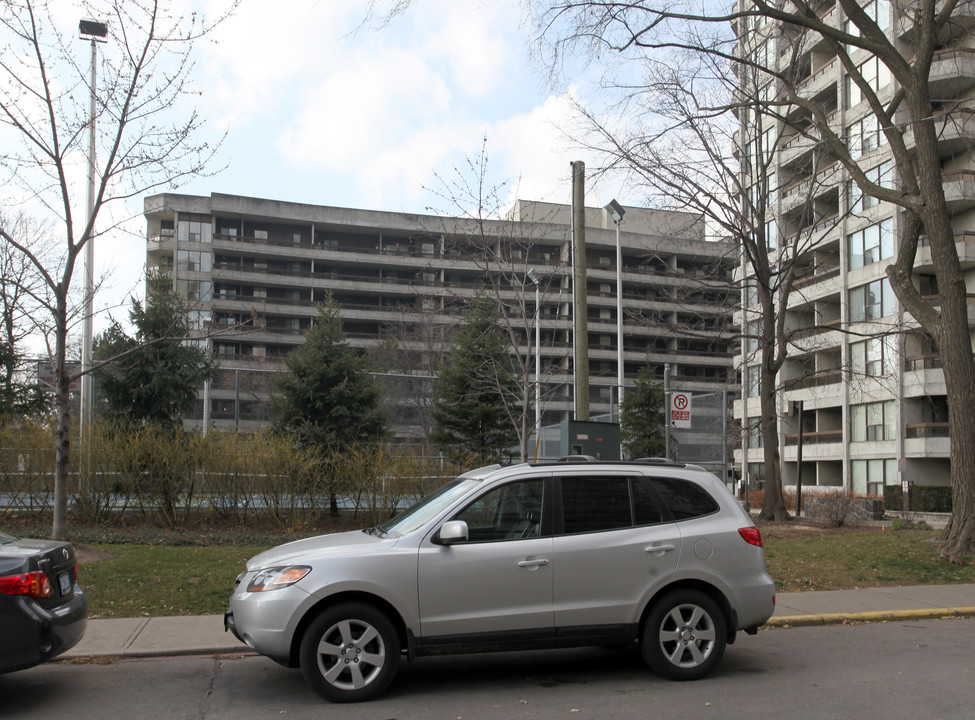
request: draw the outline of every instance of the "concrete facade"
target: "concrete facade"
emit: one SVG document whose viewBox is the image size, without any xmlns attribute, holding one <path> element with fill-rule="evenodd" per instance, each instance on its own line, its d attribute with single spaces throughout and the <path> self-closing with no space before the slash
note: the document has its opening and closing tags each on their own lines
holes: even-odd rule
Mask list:
<svg viewBox="0 0 975 720">
<path fill-rule="evenodd" d="M 753 148 L 763 130 L 769 152 L 767 225 L 783 245 L 809 243 L 810 253 L 787 304 L 786 327 L 790 337 L 789 357 L 779 375 L 779 434 L 784 485 L 794 487 L 798 473 L 798 440 L 802 432 L 802 485 L 874 494 L 905 481 L 925 485 L 949 484 L 949 446 L 945 381 L 937 350 L 895 299 L 886 278 L 886 267 L 894 260 L 902 219 L 898 208 L 862 195 L 830 149 L 810 134 L 811 116 L 799 107 L 789 105 L 763 127 L 744 121 L 739 134 L 740 147 Z M 888 187 L 897 187 L 896 166 L 866 102 L 827 43 L 755 18 L 738 25 L 738 54 L 805 69 L 797 91 L 818 103 L 869 177 Z M 940 154 L 956 243 L 971 298 L 975 298 L 975 110 L 975 15 L 972 2 L 961 2 L 954 12 L 953 34 L 949 32 L 931 70 L 931 95 L 942 100 Z M 747 429 L 737 459 L 756 488 L 764 476 L 757 391 L 757 343 L 745 338 L 738 361 L 744 395 L 734 412 Z M 861 3 L 893 42 L 909 51 L 910 21 L 893 1 L 873 0 Z M 914 264 L 914 283 L 935 305 L 939 299 L 930 251 L 922 240 Z M 746 290 L 751 269 L 744 264 L 738 272 L 746 288 L 736 317 L 744 335 L 757 318 L 754 297 Z M 873 84 L 882 103 L 893 99 L 897 84 L 883 66 L 875 68 Z M 832 27 L 846 27 L 842 7 L 833 0 L 815 4 L 817 14 Z M 863 49 L 853 49 L 851 58 L 860 68 L 877 62 Z M 760 178 L 743 174 L 743 187 L 755 187 Z M 804 411 L 802 429 L 795 411 L 800 400 Z M 975 302 L 969 309 L 975 342 Z"/>
<path fill-rule="evenodd" d="M 149 269 L 164 269 L 192 307 L 195 326 L 221 359 L 220 377 L 200 393 L 200 404 L 189 425 L 250 430 L 267 423 L 269 378 L 283 367 L 283 359 L 300 345 L 319 304 L 330 294 L 337 301 L 349 343 L 380 358 L 380 369 L 404 397 L 386 397 L 393 407 L 393 424 L 399 439 L 421 441 L 425 433 L 423 407 L 429 404 L 430 377 L 449 348 L 449 334 L 465 304 L 478 290 L 491 294 L 506 309 L 517 353 L 528 366 L 528 383 L 541 379 L 542 425 L 553 425 L 570 418 L 573 412 L 571 251 L 568 205 L 518 201 L 505 220 L 486 221 L 300 204 L 212 193 L 209 197 L 162 193 L 145 199 Z M 662 377 L 664 363 L 670 363 L 672 386 L 692 391 L 725 389 L 730 380 L 737 333 L 731 326 L 732 294 L 727 281 L 734 264 L 728 244 L 703 241 L 703 219 L 694 214 L 627 208 L 620 234 L 623 288 L 625 384 L 631 384 L 642 365 L 653 363 Z M 591 417 L 614 413 L 617 396 L 616 227 L 606 210 L 586 208 L 587 282 Z M 530 268 L 540 275 L 537 319 L 535 287 L 526 277 Z M 540 322 L 541 332 L 537 343 L 534 323 Z M 541 362 L 534 368 L 536 344 Z"/>
</svg>

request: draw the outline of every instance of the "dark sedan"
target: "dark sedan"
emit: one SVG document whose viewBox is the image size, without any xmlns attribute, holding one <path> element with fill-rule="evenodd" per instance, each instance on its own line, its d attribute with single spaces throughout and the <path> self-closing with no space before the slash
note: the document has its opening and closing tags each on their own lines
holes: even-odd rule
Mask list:
<svg viewBox="0 0 975 720">
<path fill-rule="evenodd" d="M 51 659 L 77 644 L 83 636 L 86 628 L 88 609 L 87 597 L 77 582 L 78 568 L 72 543 L 47 540 L 19 539 L 0 532 L 0 673 L 27 668 Z"/>
</svg>

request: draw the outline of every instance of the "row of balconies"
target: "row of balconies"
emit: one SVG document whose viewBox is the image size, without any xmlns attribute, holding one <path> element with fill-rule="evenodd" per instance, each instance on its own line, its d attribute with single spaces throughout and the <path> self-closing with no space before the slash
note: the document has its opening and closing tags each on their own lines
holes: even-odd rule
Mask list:
<svg viewBox="0 0 975 720">
<path fill-rule="evenodd" d="M 265 267 L 277 261 L 299 264 L 309 269 L 279 272 L 293 277 L 315 277 L 311 269 L 314 263 L 371 271 L 410 272 L 421 276 L 424 271 L 436 273 L 453 271 L 482 274 L 486 271 L 485 264 L 468 257 L 436 258 L 432 255 L 383 254 L 358 248 L 330 248 L 290 243 L 275 243 L 271 240 L 222 236 L 217 235 L 212 244 L 200 244 L 200 249 L 212 250 L 216 254 L 231 254 L 234 259 L 214 262 L 215 269 L 246 271 L 245 260 L 256 261 Z M 681 284 L 690 276 L 708 282 L 707 275 L 689 274 L 674 255 L 672 266 L 641 258 L 629 258 L 623 269 L 624 283 L 638 283 L 652 277 L 656 284 Z M 562 260 L 526 259 L 503 258 L 492 262 L 492 269 L 507 263 L 519 264 L 540 269 L 540 274 L 559 280 L 570 277 L 571 271 Z M 592 255 L 588 271 L 590 280 L 616 281 L 615 258 Z M 154 236 L 148 239 L 149 254 L 176 251 L 175 238 Z M 713 262 L 719 265 L 723 262 L 717 254 Z"/>
</svg>

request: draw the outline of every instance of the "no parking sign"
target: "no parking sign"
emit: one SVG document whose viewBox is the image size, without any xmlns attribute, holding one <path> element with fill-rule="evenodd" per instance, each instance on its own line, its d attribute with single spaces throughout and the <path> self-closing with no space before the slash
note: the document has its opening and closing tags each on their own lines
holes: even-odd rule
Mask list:
<svg viewBox="0 0 975 720">
<path fill-rule="evenodd" d="M 671 394 L 670 410 L 670 423 L 672 427 L 676 428 L 691 429 L 692 397 L 690 393 L 680 392 L 675 392 Z"/>
</svg>

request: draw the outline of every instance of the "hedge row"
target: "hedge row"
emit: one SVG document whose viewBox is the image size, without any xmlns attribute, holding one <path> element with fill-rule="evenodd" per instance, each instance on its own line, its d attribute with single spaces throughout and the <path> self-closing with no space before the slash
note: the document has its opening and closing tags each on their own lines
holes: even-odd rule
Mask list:
<svg viewBox="0 0 975 720">
<path fill-rule="evenodd" d="M 927 512 L 948 513 L 952 512 L 952 492 L 951 487 L 943 486 L 916 486 L 911 487 L 909 500 L 910 504 L 909 511 L 918 512 Z M 884 499 L 885 509 L 899 511 L 905 510 L 902 488 L 898 486 L 887 486 L 884 490 Z"/>
<path fill-rule="evenodd" d="M 284 527 L 305 524 L 340 508 L 370 523 L 380 522 L 401 507 L 427 494 L 459 471 L 444 461 L 418 453 L 394 455 L 390 448 L 345 448 L 331 452 L 302 446 L 295 438 L 270 433 L 238 434 L 161 433 L 148 429 L 122 431 L 105 425 L 94 427 L 83 448 L 73 442 L 69 490 L 70 512 L 78 521 L 112 523 L 134 516 L 175 528 L 186 527 L 207 518 L 242 523 L 258 518 Z M 48 514 L 53 500 L 54 454 L 53 433 L 44 425 L 0 426 L 0 507 L 31 517 Z"/>
</svg>

